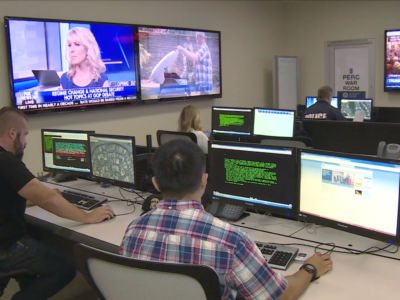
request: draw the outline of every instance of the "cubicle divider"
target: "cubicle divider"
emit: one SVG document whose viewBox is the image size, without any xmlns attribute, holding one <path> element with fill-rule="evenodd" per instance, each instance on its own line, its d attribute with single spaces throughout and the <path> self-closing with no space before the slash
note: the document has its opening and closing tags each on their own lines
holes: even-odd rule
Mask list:
<svg viewBox="0 0 400 300">
<path fill-rule="evenodd" d="M 333 121 L 323 120 L 303 120 L 303 126 L 304 134 L 311 138 L 313 147 L 319 149 L 351 153 L 355 153 L 371 155 L 376 155 L 379 141 L 384 141 L 387 143 L 400 143 L 400 123 L 366 122 Z"/>
</svg>

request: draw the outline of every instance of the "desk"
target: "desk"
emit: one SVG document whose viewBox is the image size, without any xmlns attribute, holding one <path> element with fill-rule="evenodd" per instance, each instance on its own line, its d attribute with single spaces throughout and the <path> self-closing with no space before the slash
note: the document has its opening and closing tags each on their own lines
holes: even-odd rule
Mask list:
<svg viewBox="0 0 400 300">
<path fill-rule="evenodd" d="M 310 285 L 300 299 L 348 300 L 359 299 L 367 300 L 388 299 L 397 299 L 398 290 L 397 286 L 400 273 L 400 253 L 393 254 L 379 253 L 387 257 L 363 254 L 355 255 L 334 252 L 331 257 L 334 263 L 333 271 L 329 273 Z M 242 227 L 254 240 L 281 243 L 307 244 L 312 247 L 298 245 L 301 252 L 312 254 L 316 245 L 321 242 L 333 242 L 337 245 L 349 247 L 352 243 L 351 249 L 364 250 L 371 246 L 383 247 L 384 243 L 333 229 L 314 225 L 308 226 L 304 223 L 262 215 L 250 214 L 251 215 L 233 224 Z M 126 228 L 131 221 L 141 214 L 141 205 L 135 204 L 135 211 L 131 214 L 120 216 L 108 221 L 98 224 L 82 224 L 58 217 L 38 207 L 29 207 L 26 211 L 27 221 L 75 242 L 83 242 L 108 251 L 117 252 Z M 118 198 L 119 193 L 118 188 L 113 187 L 105 190 L 92 182 L 79 180 L 65 185 L 71 187 L 105 195 L 112 200 Z M 116 213 L 126 212 L 133 208 L 120 201 L 109 203 Z M 287 271 L 282 273 L 286 275 L 294 273 L 300 266 L 301 262 L 293 262 Z M 47 184 L 52 187 L 57 187 L 53 184 Z"/>
</svg>

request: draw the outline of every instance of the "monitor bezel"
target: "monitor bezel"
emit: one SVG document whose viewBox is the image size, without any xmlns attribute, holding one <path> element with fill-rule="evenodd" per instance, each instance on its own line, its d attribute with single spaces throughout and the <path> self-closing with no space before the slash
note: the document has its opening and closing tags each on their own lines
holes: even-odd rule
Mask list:
<svg viewBox="0 0 400 300">
<path fill-rule="evenodd" d="M 273 206 L 257 203 L 255 203 L 228 198 L 214 197 L 213 194 L 214 187 L 213 182 L 213 176 L 212 172 L 209 172 L 209 180 L 208 184 L 210 189 L 211 198 L 221 203 L 231 204 L 241 206 L 247 209 L 251 209 L 257 212 L 268 213 L 290 219 L 297 219 L 299 210 L 298 183 L 298 163 L 297 158 L 298 160 L 297 148 L 285 146 L 273 146 L 260 144 L 231 141 L 212 141 L 209 143 L 208 158 L 208 170 L 211 170 L 213 164 L 212 153 L 212 145 L 215 144 L 219 145 L 240 146 L 258 148 L 284 150 L 292 150 L 291 158 L 293 161 L 293 170 L 292 168 L 293 176 L 292 180 L 293 196 L 292 209 L 289 209 Z"/>
<path fill-rule="evenodd" d="M 215 94 L 203 94 L 191 96 L 176 96 L 164 97 L 152 99 L 143 99 L 141 83 L 142 77 L 140 65 L 140 54 L 135 55 L 138 57 L 136 66 L 138 71 L 138 80 L 137 85 L 140 92 L 140 99 L 141 103 L 145 104 L 149 103 L 168 102 L 181 101 L 188 100 L 192 100 L 199 99 L 197 100 L 205 99 L 222 98 L 222 91 L 223 87 L 222 80 L 222 59 L 221 36 L 221 31 L 217 30 L 206 29 L 194 28 L 181 27 L 167 26 L 157 25 L 139 24 L 135 24 L 135 37 L 137 48 L 139 48 L 139 28 L 142 27 L 148 28 L 167 29 L 183 30 L 197 32 L 195 31 L 206 32 L 217 33 L 219 37 L 219 81 L 220 89 L 219 93 Z"/>
<path fill-rule="evenodd" d="M 290 140 L 294 138 L 295 136 L 296 116 L 296 110 L 288 109 L 266 108 L 268 107 L 254 107 L 253 109 L 253 113 L 252 122 L 253 120 L 252 136 L 256 139 L 261 139 L 265 138 L 270 139 L 275 139 Z M 275 136 L 267 135 L 256 134 L 254 133 L 255 121 L 255 117 L 256 111 L 257 109 L 261 109 L 277 111 L 286 111 L 293 112 L 293 119 L 292 136 L 290 137 Z"/>
<path fill-rule="evenodd" d="M 11 105 L 18 109 L 15 96 L 13 74 L 13 69 L 11 55 L 11 39 L 9 29 L 9 20 L 31 21 L 77 23 L 90 24 L 120 25 L 132 27 L 133 38 L 135 38 L 135 26 L 137 25 L 127 23 L 109 22 L 103 21 L 81 20 L 54 18 L 23 17 L 10 16 L 4 16 L 4 27 L 6 39 L 6 48 L 9 88 Z M 61 112 L 84 111 L 88 109 L 104 109 L 108 107 L 119 107 L 125 105 L 136 105 L 140 103 L 140 85 L 137 84 L 140 80 L 137 53 L 138 48 L 135 41 L 132 41 L 133 45 L 135 69 L 136 91 L 136 98 L 134 99 L 109 103 L 106 101 L 93 104 L 77 105 L 68 106 L 57 108 L 45 108 L 21 110 L 26 114 Z M 106 97 L 101 99 L 107 99 Z"/>
<path fill-rule="evenodd" d="M 66 174 L 81 178 L 90 179 L 91 168 L 90 163 L 91 158 L 90 157 L 89 139 L 89 135 L 95 133 L 95 131 L 85 130 L 80 130 L 58 129 L 48 129 L 42 128 L 41 131 L 41 135 L 42 157 L 42 163 L 43 171 L 48 172 L 52 172 Z M 75 133 L 85 133 L 87 134 L 87 138 L 88 148 L 87 147 L 89 158 L 89 172 L 77 171 L 60 169 L 56 168 L 52 168 L 45 166 L 45 145 L 44 132 L 53 132 L 58 133 L 56 132 Z"/>
<path fill-rule="evenodd" d="M 214 136 L 225 136 L 233 138 L 233 137 L 237 137 L 238 139 L 243 138 L 247 139 L 251 138 L 253 129 L 253 117 L 254 115 L 253 108 L 249 107 L 237 107 L 219 106 L 212 106 L 211 111 L 211 134 Z M 249 134 L 240 134 L 218 133 L 214 133 L 214 125 L 213 118 L 214 108 L 229 109 L 243 109 L 250 110 L 249 114 L 250 114 Z"/>
<path fill-rule="evenodd" d="M 366 100 L 370 102 L 371 103 L 371 107 L 370 118 L 364 118 L 365 121 L 372 121 L 373 109 L 373 102 L 374 102 L 372 98 L 359 98 L 361 99 L 355 98 L 341 98 L 339 101 L 339 109 L 342 114 L 342 100 Z M 343 116 L 345 119 L 346 120 L 352 120 L 355 118 L 350 118 L 343 115 Z"/>
<path fill-rule="evenodd" d="M 95 134 L 90 134 L 88 137 L 89 148 L 90 152 L 90 173 L 92 180 L 98 182 L 112 184 L 110 185 L 129 188 L 134 188 L 138 185 L 137 178 L 136 152 L 136 146 L 135 137 L 133 136 L 121 135 L 105 134 L 93 133 Z M 93 137 L 91 136 L 96 137 L 113 138 L 118 139 L 118 138 L 125 139 L 131 139 L 132 141 L 132 156 L 134 171 L 134 182 L 132 185 L 131 183 L 103 177 L 99 176 L 93 174 L 92 161 L 92 151 L 90 141 L 90 137 Z"/>
<path fill-rule="evenodd" d="M 298 193 L 298 220 L 303 222 L 316 224 L 325 226 L 358 235 L 377 240 L 389 243 L 398 244 L 400 243 L 400 205 L 398 205 L 397 219 L 397 233 L 395 237 L 384 233 L 371 230 L 341 222 L 307 213 L 301 211 L 301 154 L 305 152 L 315 154 L 336 156 L 353 159 L 367 160 L 371 161 L 396 164 L 400 165 L 400 161 L 391 159 L 381 158 L 374 156 L 359 154 L 329 151 L 328 150 L 306 149 L 299 149 L 298 154 L 298 185 L 297 189 Z M 399 194 L 399 201 L 400 199 L 400 192 Z"/>
</svg>

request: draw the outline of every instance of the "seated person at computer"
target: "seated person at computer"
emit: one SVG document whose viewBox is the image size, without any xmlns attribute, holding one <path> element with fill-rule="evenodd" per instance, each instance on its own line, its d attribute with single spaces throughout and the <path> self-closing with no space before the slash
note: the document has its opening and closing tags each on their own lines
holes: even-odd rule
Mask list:
<svg viewBox="0 0 400 300">
<path fill-rule="evenodd" d="M 103 73 L 107 70 L 101 58 L 99 47 L 91 31 L 82 27 L 74 27 L 68 32 L 66 46 L 65 44 L 67 58 L 69 66 L 69 70 L 61 76 L 60 80 L 61 88 L 64 89 L 98 87 L 109 87 L 108 77 Z"/>
<path fill-rule="evenodd" d="M 29 129 L 27 121 L 22 112 L 10 107 L 3 107 L 0 111 L 0 249 L 0 271 L 7 271 L 17 269 L 28 269 L 33 275 L 16 278 L 20 285 L 20 291 L 16 293 L 12 299 L 46 299 L 56 293 L 73 279 L 75 271 L 72 263 L 60 253 L 42 244 L 28 235 L 24 219 L 24 215 L 27 201 L 59 216 L 84 223 L 97 223 L 115 216 L 110 207 L 104 206 L 87 213 L 75 207 L 62 197 L 60 193 L 45 186 L 28 170 L 22 161 L 22 157 L 27 143 L 26 139 Z"/>
<path fill-rule="evenodd" d="M 304 113 L 304 119 L 315 119 L 336 120 L 344 120 L 343 116 L 339 109 L 332 106 L 331 104 L 333 93 L 333 89 L 329 86 L 324 86 L 318 89 L 318 97 L 317 102 L 306 109 Z"/>
<path fill-rule="evenodd" d="M 258 249 L 256 245 L 246 233 L 230 224 L 220 220 L 205 211 L 201 203 L 201 198 L 205 190 L 208 174 L 205 173 L 205 157 L 199 147 L 195 144 L 185 140 L 173 140 L 161 146 L 156 152 L 153 158 L 153 166 L 154 170 L 153 185 L 161 192 L 163 199 L 157 205 L 155 209 L 131 222 L 126 231 L 120 248 L 122 255 L 139 259 L 180 263 L 201 264 L 211 266 L 216 272 L 220 281 L 222 299 L 234 299 L 234 288 L 246 299 L 296 299 L 310 283 L 311 280 L 323 275 L 332 269 L 332 263 L 329 254 L 316 253 L 305 262 L 305 267 L 301 268 L 294 274 L 285 278 L 272 270 Z"/>
<path fill-rule="evenodd" d="M 201 120 L 200 116 L 200 112 L 196 106 L 192 105 L 186 105 L 182 110 L 179 117 L 178 124 L 178 131 L 187 132 L 191 132 L 195 134 L 197 138 L 197 143 L 204 153 L 208 153 L 208 138 L 202 130 Z"/>
</svg>

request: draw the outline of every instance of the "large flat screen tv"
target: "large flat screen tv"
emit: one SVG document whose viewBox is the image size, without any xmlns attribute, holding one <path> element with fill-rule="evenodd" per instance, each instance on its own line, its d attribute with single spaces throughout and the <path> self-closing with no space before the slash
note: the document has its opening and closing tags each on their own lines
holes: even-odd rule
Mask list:
<svg viewBox="0 0 400 300">
<path fill-rule="evenodd" d="M 141 92 L 141 99 L 145 101 L 158 100 L 183 99 L 193 97 L 202 97 L 206 96 L 217 97 L 221 97 L 222 93 L 221 80 L 221 61 L 220 32 L 201 30 L 164 27 L 144 26 L 138 26 L 139 61 Z"/>
<path fill-rule="evenodd" d="M 131 103 L 137 99 L 136 87 L 137 77 L 134 46 L 134 25 L 43 19 L 34 19 L 14 17 L 5 17 L 5 24 L 8 47 L 9 69 L 12 102 L 17 108 L 26 112 L 49 110 L 58 110 L 121 103 Z"/>
<path fill-rule="evenodd" d="M 385 60 L 384 64 L 385 68 L 384 69 L 384 91 L 391 91 L 400 90 L 400 29 L 395 30 L 385 30 Z"/>
</svg>

